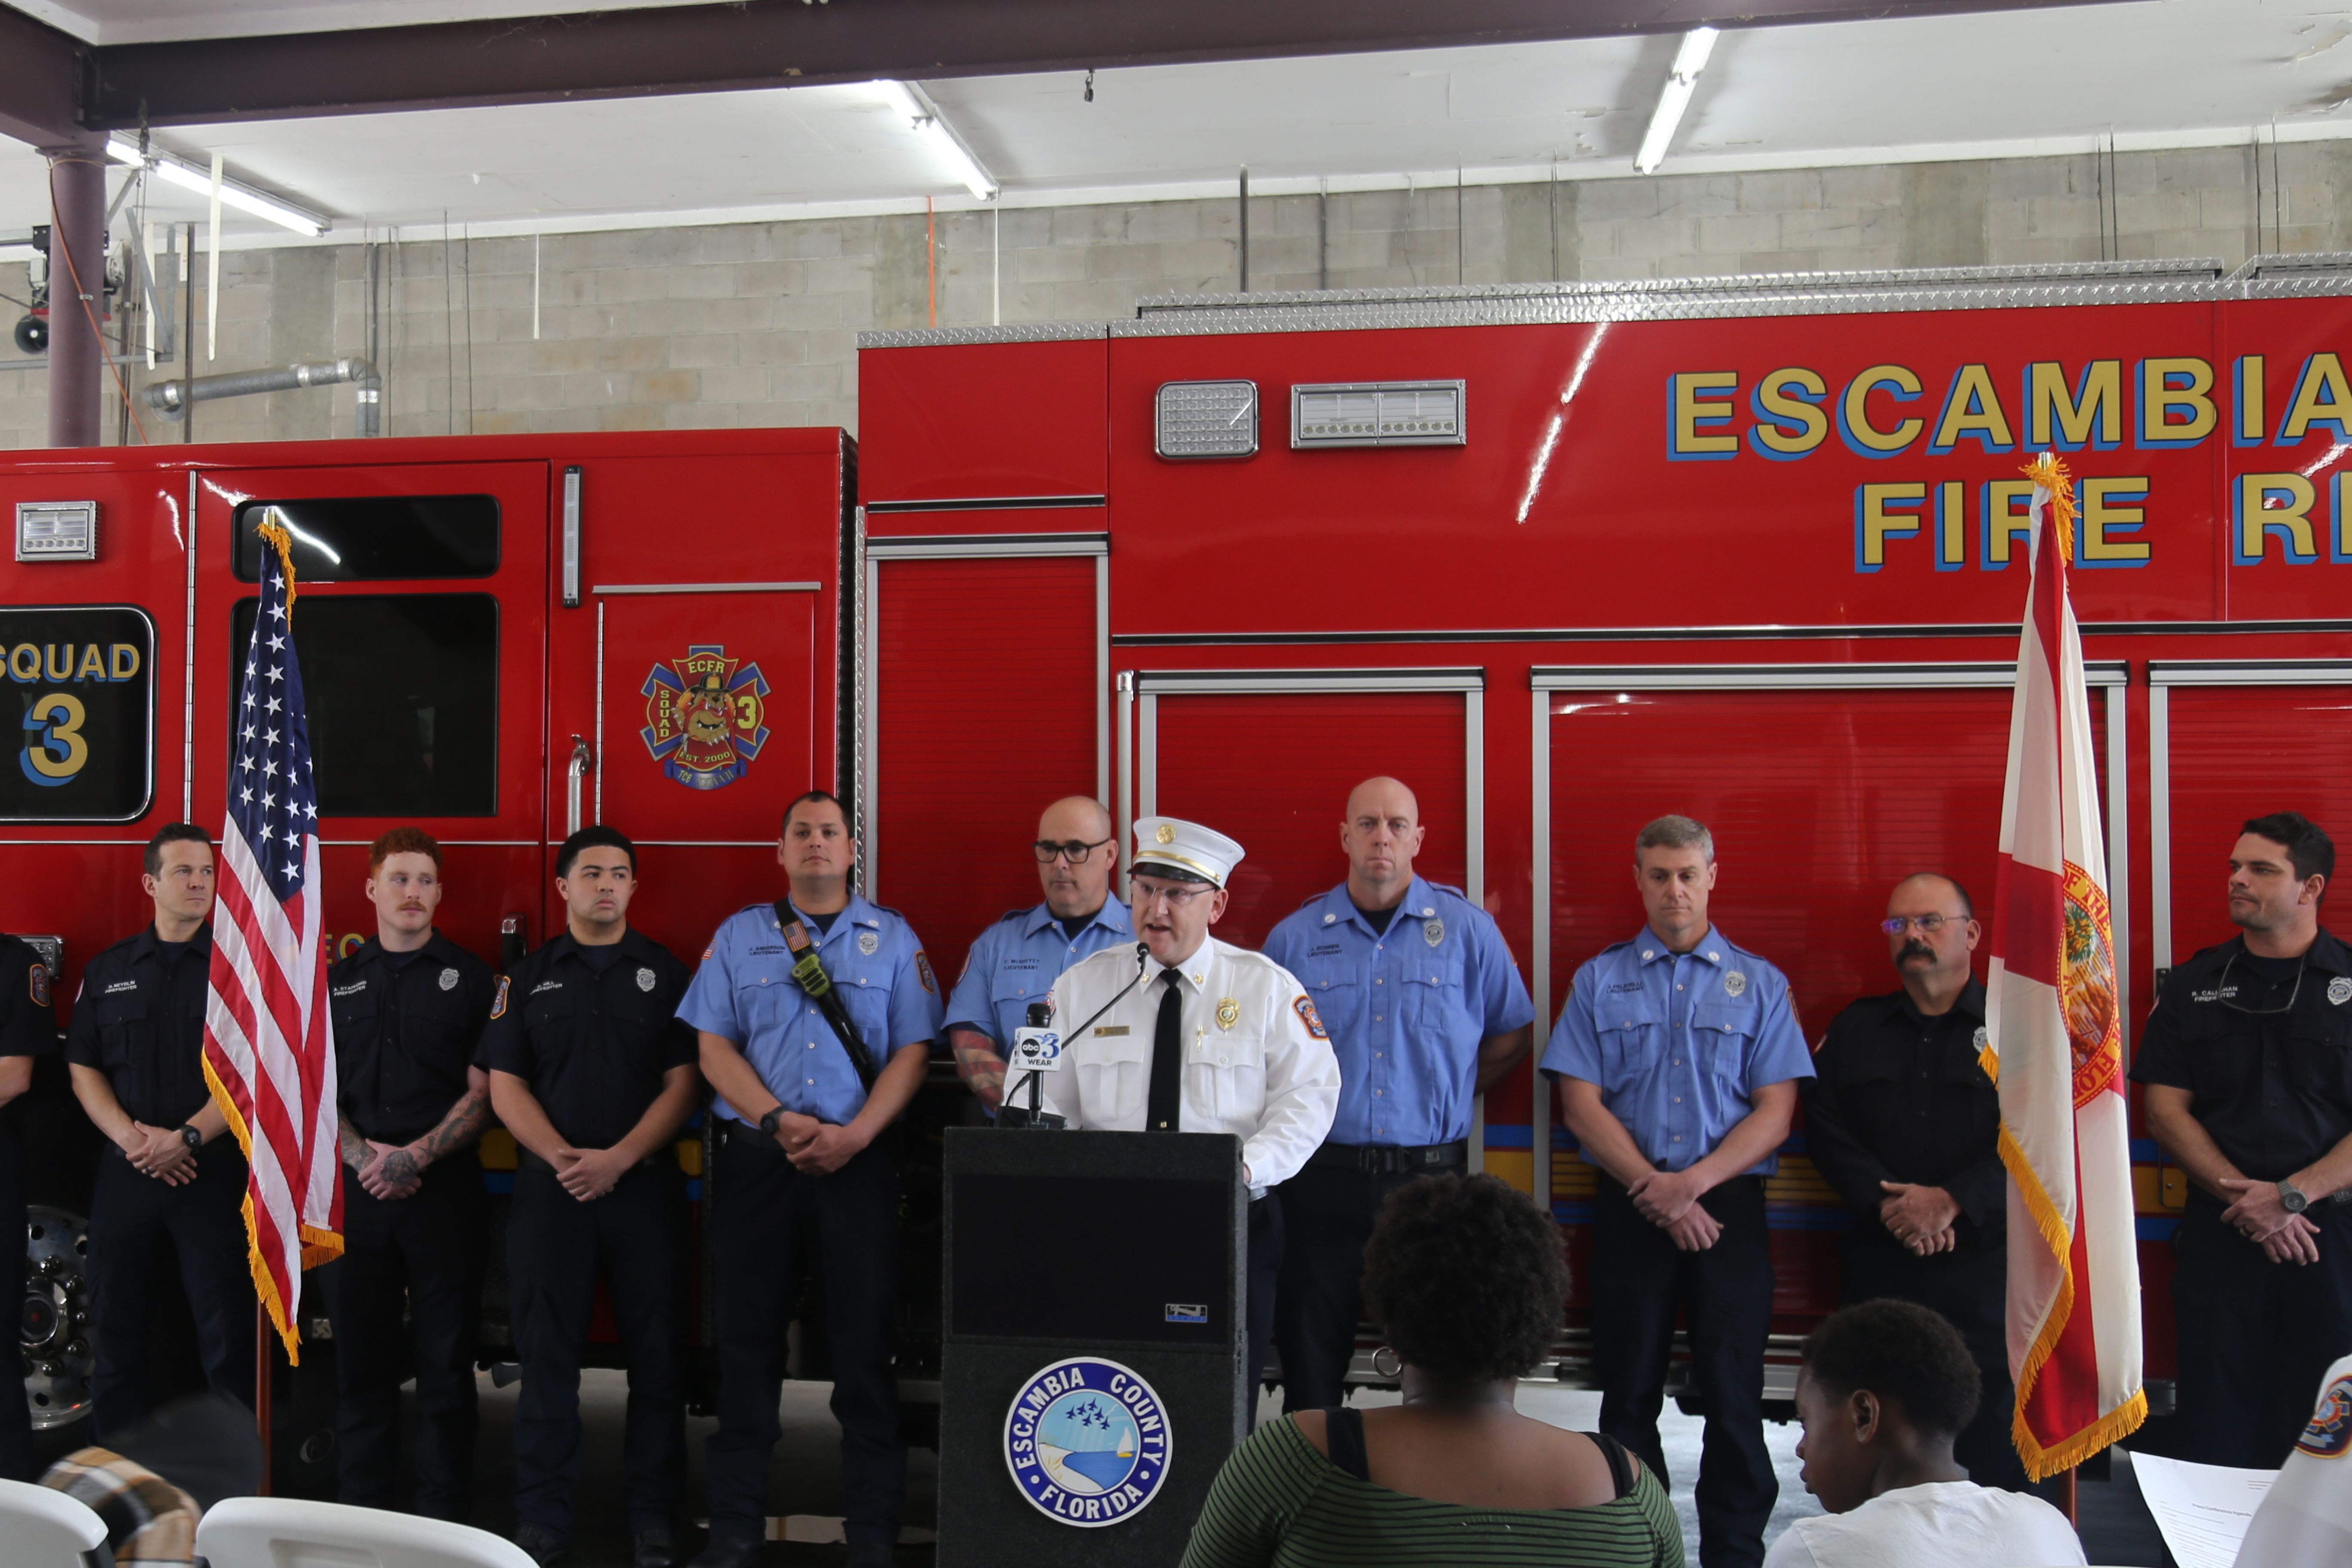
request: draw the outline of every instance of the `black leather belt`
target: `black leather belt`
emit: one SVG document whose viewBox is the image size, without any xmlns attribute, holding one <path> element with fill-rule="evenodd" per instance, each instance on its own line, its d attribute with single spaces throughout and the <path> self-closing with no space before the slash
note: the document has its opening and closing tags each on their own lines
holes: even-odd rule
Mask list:
<svg viewBox="0 0 2352 1568">
<path fill-rule="evenodd" d="M 1307 1162 L 1312 1168 L 1350 1170 L 1368 1174 L 1416 1173 L 1465 1168 L 1469 1159 L 1466 1141 L 1414 1147 L 1364 1146 L 1327 1143 L 1317 1150 Z"/>
</svg>

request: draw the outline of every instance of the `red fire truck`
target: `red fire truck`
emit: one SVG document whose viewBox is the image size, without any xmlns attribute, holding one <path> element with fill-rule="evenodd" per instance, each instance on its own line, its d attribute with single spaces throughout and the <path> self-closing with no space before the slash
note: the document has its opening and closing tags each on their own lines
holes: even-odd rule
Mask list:
<svg viewBox="0 0 2352 1568">
<path fill-rule="evenodd" d="M 388 825 L 418 822 L 450 847 L 445 930 L 485 955 L 541 941 L 552 927 L 551 847 L 576 823 L 611 821 L 645 847 L 638 923 L 689 957 L 731 909 L 773 896 L 776 812 L 810 784 L 837 784 L 858 817 L 866 890 L 908 914 L 945 976 L 987 921 L 1037 896 L 1024 846 L 1043 801 L 1073 791 L 1213 822 L 1249 847 L 1221 935 L 1246 944 L 1343 871 L 1333 826 L 1349 785 L 1375 772 L 1411 782 L 1431 828 L 1422 868 L 1493 909 L 1550 1019 L 1577 962 L 1638 928 L 1630 836 L 1668 809 L 1709 821 L 1723 860 L 1719 923 L 1788 971 L 1811 1035 L 1852 996 L 1892 985 L 1874 921 L 1895 879 L 1931 867 L 1990 890 L 2024 566 L 2021 466 L 2032 450 L 2065 451 L 2083 490 L 2075 590 L 2093 671 L 2126 1015 L 2144 1011 L 2158 970 L 2226 932 L 2219 869 L 2240 818 L 2283 806 L 2352 821 L 2352 620 L 2338 612 L 2352 531 L 2343 497 L 2352 395 L 2333 331 L 2352 321 L 2352 273 L 2320 262 L 2196 263 L 1159 300 L 1121 323 L 866 335 L 861 345 L 861 448 L 834 430 L 349 442 L 24 454 L 0 463 L 17 545 L 0 599 L 0 659 L 24 723 L 17 764 L 0 770 L 0 928 L 61 940 L 63 998 L 89 955 L 146 919 L 132 850 L 163 820 L 223 816 L 232 667 L 256 594 L 251 525 L 267 508 L 293 529 L 333 931 L 361 937 L 364 845 Z M 44 1115 L 28 1343 L 37 1410 L 62 1424 L 86 1405 L 70 1108 Z M 1785 1397 L 1794 1336 L 1835 1302 L 1838 1205 L 1805 1160 L 1800 1128 L 1769 1189 L 1780 1294 L 1769 1387 Z M 1551 1204 L 1581 1265 L 1592 1182 L 1532 1072 L 1487 1098 L 1475 1158 Z M 2168 1238 L 2185 1184 L 2146 1141 L 2135 1144 L 2151 1375 L 2171 1366 Z M 1559 1369 L 1581 1376 L 1589 1274 L 1580 1267 Z M 944 1063 L 925 1116 L 958 1115 Z M 917 1300 L 909 1380 L 936 1310 Z M 512 1147 L 494 1134 L 485 1156 L 496 1186 Z M 909 1247 L 937 1247 L 918 1205 Z"/>
</svg>

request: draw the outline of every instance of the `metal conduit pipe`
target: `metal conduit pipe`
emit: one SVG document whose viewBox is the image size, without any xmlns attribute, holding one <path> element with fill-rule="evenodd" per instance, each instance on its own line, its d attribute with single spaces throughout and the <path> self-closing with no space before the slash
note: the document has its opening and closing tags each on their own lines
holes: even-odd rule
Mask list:
<svg viewBox="0 0 2352 1568">
<path fill-rule="evenodd" d="M 184 417 L 192 403 L 347 383 L 354 384 L 360 388 L 354 434 L 369 437 L 380 433 L 380 377 L 369 360 L 354 356 L 336 360 L 152 384 L 146 388 L 143 395 L 152 407 L 167 420 Z"/>
</svg>

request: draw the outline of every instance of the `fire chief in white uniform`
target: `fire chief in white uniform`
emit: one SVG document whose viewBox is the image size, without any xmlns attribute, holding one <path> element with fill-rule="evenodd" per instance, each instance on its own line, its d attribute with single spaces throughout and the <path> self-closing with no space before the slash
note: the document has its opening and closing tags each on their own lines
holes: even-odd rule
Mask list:
<svg viewBox="0 0 2352 1568">
<path fill-rule="evenodd" d="M 1302 985 L 1276 963 L 1209 936 L 1227 905 L 1226 879 L 1244 857 L 1243 846 L 1204 826 L 1171 818 L 1148 817 L 1137 821 L 1130 902 L 1134 929 L 1149 955 L 1125 945 L 1097 952 L 1064 972 L 1055 986 L 1055 1024 L 1079 1032 L 1064 1043 L 1064 1069 L 1042 1074 L 1042 1105 L 1076 1129 L 1233 1133 L 1242 1139 L 1244 1176 L 1250 1187 L 1246 1351 L 1253 1381 L 1262 1373 L 1272 1336 L 1274 1293 L 1282 1254 L 1281 1212 L 1266 1193 L 1299 1171 L 1326 1137 L 1336 1111 L 1341 1077 L 1325 1029 Z"/>
</svg>

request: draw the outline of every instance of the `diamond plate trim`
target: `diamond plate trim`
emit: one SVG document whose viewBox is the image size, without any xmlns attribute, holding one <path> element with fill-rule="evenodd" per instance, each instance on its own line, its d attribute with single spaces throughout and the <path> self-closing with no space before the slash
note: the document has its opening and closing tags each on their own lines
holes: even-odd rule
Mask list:
<svg viewBox="0 0 2352 1568">
<path fill-rule="evenodd" d="M 856 343 L 859 350 L 970 344 L 983 344 L 1099 340 L 1108 335 L 1106 323 L 1098 322 L 1052 322 L 999 326 L 859 331 Z"/>
</svg>

